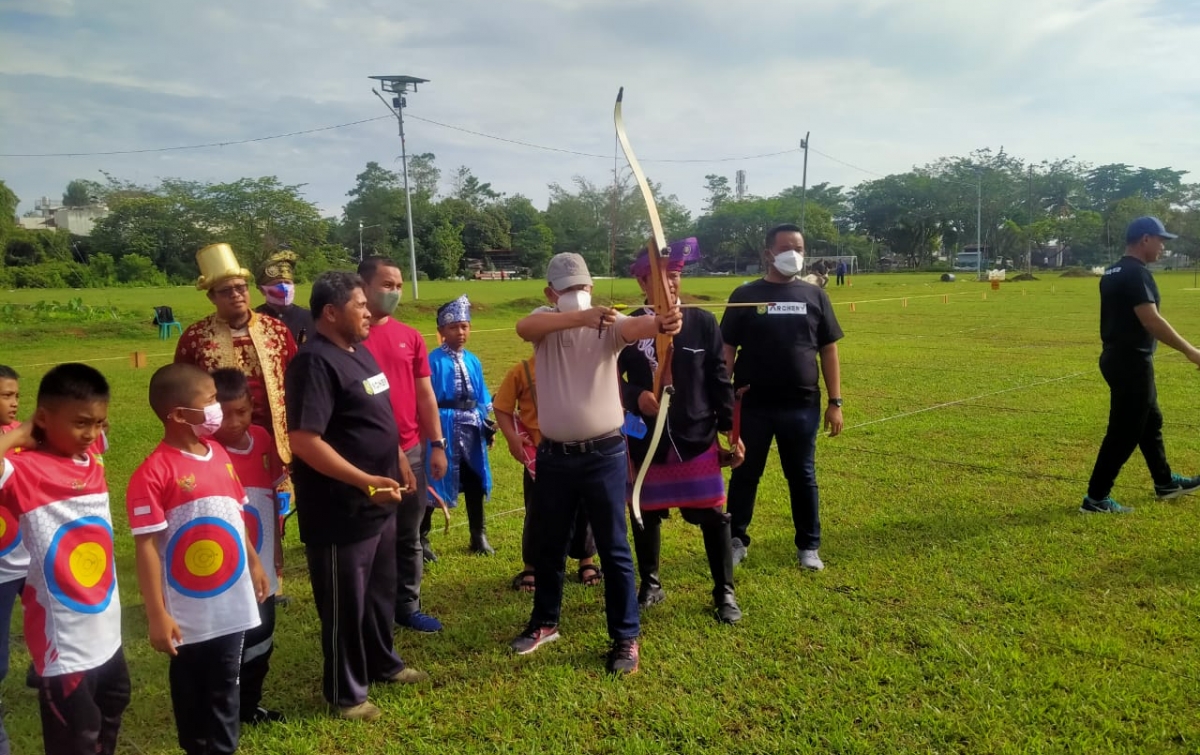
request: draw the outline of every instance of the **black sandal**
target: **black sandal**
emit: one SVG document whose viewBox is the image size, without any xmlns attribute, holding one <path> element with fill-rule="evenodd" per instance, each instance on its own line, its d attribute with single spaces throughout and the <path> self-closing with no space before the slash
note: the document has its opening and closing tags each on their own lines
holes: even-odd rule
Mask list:
<svg viewBox="0 0 1200 755">
<path fill-rule="evenodd" d="M 603 580 L 603 573 L 599 567 L 594 564 L 581 564 L 577 573 L 582 584 L 589 587 L 593 587 L 599 585 Z"/>
<path fill-rule="evenodd" d="M 512 590 L 529 593 L 534 591 L 536 586 L 535 577 L 535 572 L 532 570 L 522 570 L 519 574 L 514 577 L 511 583 Z"/>
</svg>

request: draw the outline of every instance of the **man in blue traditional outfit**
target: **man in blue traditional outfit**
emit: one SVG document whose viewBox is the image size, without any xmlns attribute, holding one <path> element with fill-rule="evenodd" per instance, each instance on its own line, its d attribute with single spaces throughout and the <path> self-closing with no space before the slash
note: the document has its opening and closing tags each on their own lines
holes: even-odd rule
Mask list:
<svg viewBox="0 0 1200 755">
<path fill-rule="evenodd" d="M 495 435 L 495 425 L 488 418 L 492 408 L 492 398 L 485 384 L 480 359 L 465 349 L 470 333 L 470 305 L 467 295 L 439 307 L 437 314 L 438 331 L 444 343 L 429 353 L 430 378 L 438 404 L 443 436 L 446 440 L 447 470 L 445 476 L 436 481 L 429 472 L 430 492 L 448 506 L 455 507 L 460 491 L 466 500 L 471 552 L 482 555 L 491 555 L 495 552 L 487 541 L 484 514 L 484 500 L 491 495 L 492 479 L 487 452 Z"/>
<path fill-rule="evenodd" d="M 659 576 L 662 522 L 673 508 L 680 508 L 684 521 L 700 526 L 713 582 L 713 597 L 717 620 L 731 624 L 741 620 L 741 612 L 735 600 L 729 516 L 722 511 L 726 496 L 721 462 L 740 464 L 743 452 L 736 438 L 731 438 L 731 452 L 723 453 L 717 442 L 718 432 L 729 435 L 733 426 L 734 392 L 723 356 L 723 341 L 715 315 L 698 307 L 684 310 L 682 329 L 675 338 L 671 366 L 675 396 L 669 407 L 663 440 L 656 450 L 645 479 L 640 502 L 644 526 L 632 528 L 640 581 L 638 604 L 643 610 L 666 599 Z M 654 376 L 664 355 L 657 354 L 655 338 L 646 338 L 624 348 L 617 361 L 622 380 L 622 401 L 631 421 L 627 421 L 629 452 L 636 469 L 645 463 L 651 440 L 645 429 L 654 424 L 660 405 L 653 392 Z M 700 259 L 695 237 L 672 243 L 666 264 L 668 289 L 677 301 L 684 264 Z M 645 294 L 650 290 L 650 263 L 645 248 L 630 269 Z M 630 314 L 637 316 L 652 312 L 647 306 Z"/>
</svg>

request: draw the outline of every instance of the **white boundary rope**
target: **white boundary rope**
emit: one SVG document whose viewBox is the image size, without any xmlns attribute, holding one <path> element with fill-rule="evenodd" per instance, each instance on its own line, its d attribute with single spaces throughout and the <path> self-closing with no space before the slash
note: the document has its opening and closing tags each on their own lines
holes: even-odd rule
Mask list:
<svg viewBox="0 0 1200 755">
<path fill-rule="evenodd" d="M 1088 372 L 1080 371 L 1055 378 L 1046 379 L 1026 384 L 988 392 L 973 396 L 942 403 L 919 409 L 869 421 L 846 427 L 843 431 L 848 431 L 895 420 L 909 417 L 931 411 L 974 401 L 984 398 L 1068 380 L 1076 378 Z"/>
</svg>

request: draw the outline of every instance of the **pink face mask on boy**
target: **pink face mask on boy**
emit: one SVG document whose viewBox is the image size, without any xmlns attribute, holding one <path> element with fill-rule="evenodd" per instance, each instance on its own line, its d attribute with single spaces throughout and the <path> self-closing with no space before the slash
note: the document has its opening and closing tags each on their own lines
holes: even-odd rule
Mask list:
<svg viewBox="0 0 1200 755">
<path fill-rule="evenodd" d="M 214 403 L 207 406 L 202 410 L 204 415 L 204 421 L 198 424 L 188 423 L 192 428 L 195 434 L 199 438 L 205 438 L 214 435 L 221 427 L 223 420 L 223 412 L 220 403 Z M 181 410 L 202 411 L 193 407 L 180 407 Z"/>
</svg>

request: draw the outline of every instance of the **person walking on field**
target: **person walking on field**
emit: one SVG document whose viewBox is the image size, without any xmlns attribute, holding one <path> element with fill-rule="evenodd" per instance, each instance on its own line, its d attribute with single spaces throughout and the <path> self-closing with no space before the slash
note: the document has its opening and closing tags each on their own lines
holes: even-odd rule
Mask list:
<svg viewBox="0 0 1200 755">
<path fill-rule="evenodd" d="M 847 263 L 843 260 L 839 260 L 836 267 L 836 285 L 840 286 L 845 284 L 845 277 L 848 271 Z"/>
<path fill-rule="evenodd" d="M 1127 228 L 1125 256 L 1105 270 L 1100 282 L 1101 307 L 1100 328 L 1103 347 L 1098 366 L 1110 390 L 1109 421 L 1080 511 L 1084 513 L 1125 513 L 1133 510 L 1114 501 L 1110 493 L 1120 470 L 1136 448 L 1140 448 L 1152 478 L 1156 497 L 1163 501 L 1200 490 L 1200 477 L 1186 477 L 1172 472 L 1167 460 L 1162 436 L 1163 418 L 1157 400 L 1153 359 L 1158 341 L 1184 354 L 1190 362 L 1200 366 L 1200 351 L 1178 334 L 1159 312 L 1161 296 L 1147 265 L 1156 261 L 1164 251 L 1164 240 L 1175 238 L 1158 218 L 1148 216 L 1135 219 Z"/>
</svg>

